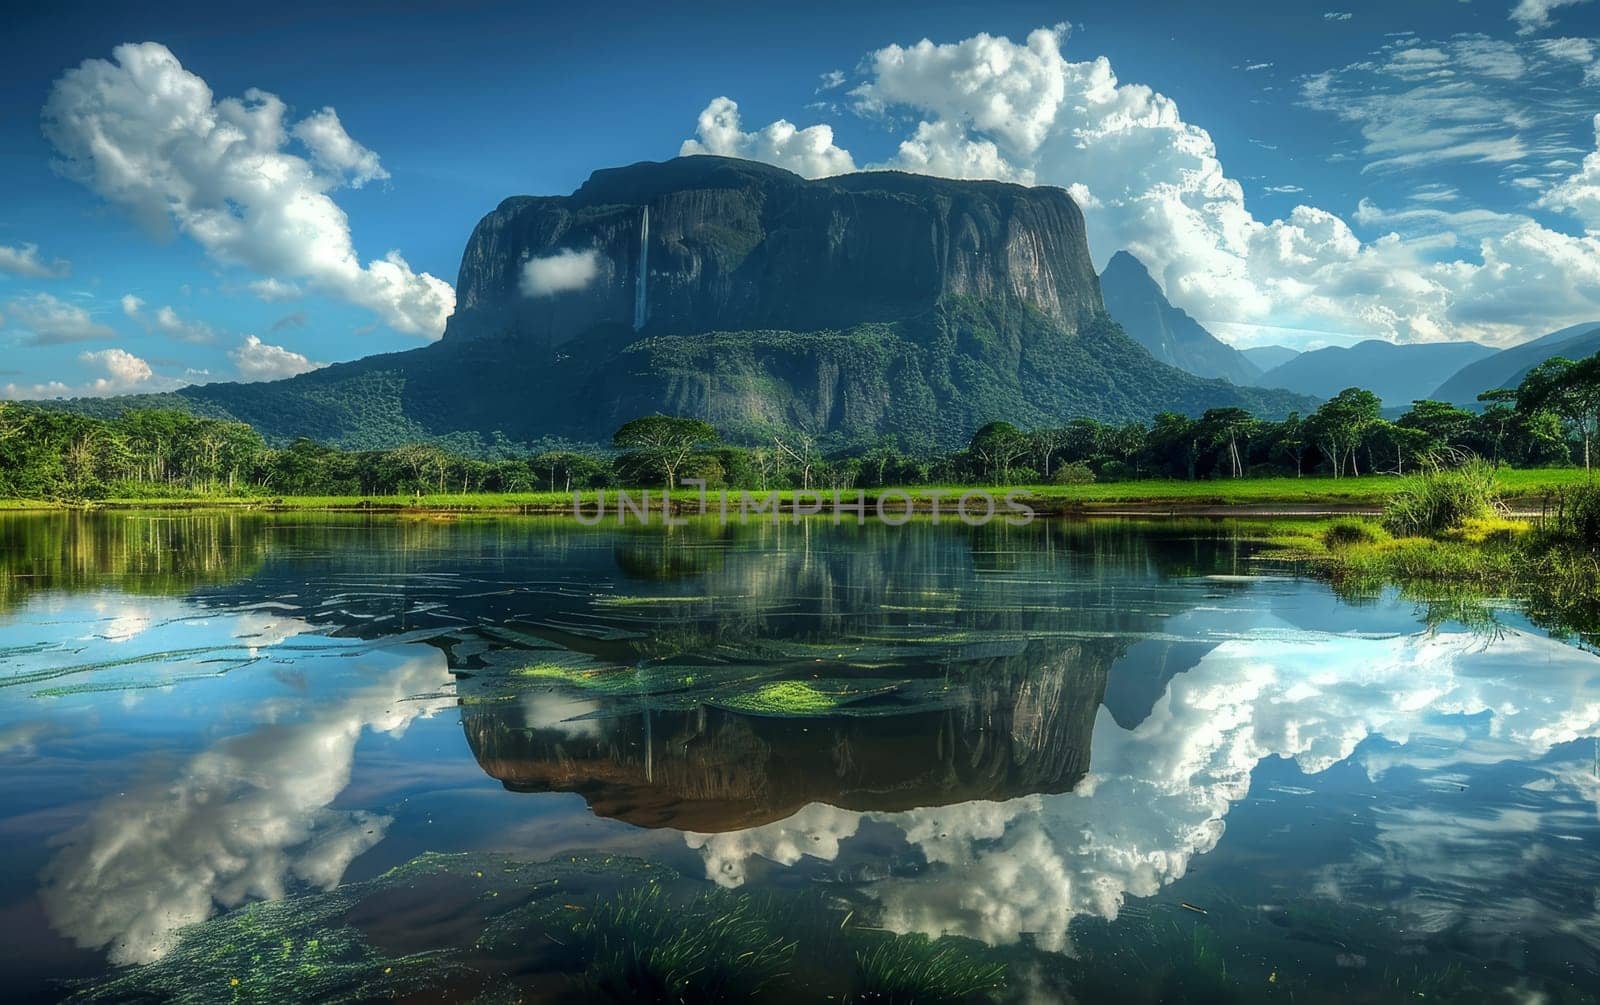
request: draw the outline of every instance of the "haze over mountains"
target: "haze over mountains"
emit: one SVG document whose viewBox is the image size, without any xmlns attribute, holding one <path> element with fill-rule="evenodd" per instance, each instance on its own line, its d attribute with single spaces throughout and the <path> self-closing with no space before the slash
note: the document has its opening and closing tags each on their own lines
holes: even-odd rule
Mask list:
<svg viewBox="0 0 1600 1005">
<path fill-rule="evenodd" d="M 162 395 L 76 403 L 94 412 L 165 403 L 249 422 L 275 442 L 305 436 L 347 447 L 380 447 L 424 438 L 480 450 L 556 437 L 604 442 L 624 420 L 656 412 L 705 418 L 734 440 L 757 441 L 779 430 L 802 430 L 829 445 L 859 444 L 890 436 L 906 446 L 953 446 L 992 419 L 1036 427 L 1084 416 L 1119 422 L 1235 404 L 1270 417 L 1315 404 L 1304 397 L 1205 379 L 1156 361 L 1107 317 L 1077 207 L 1064 190 L 871 171 L 812 181 L 766 164 L 720 157 L 697 156 L 598 171 L 570 197 L 511 197 L 482 219 L 469 239 L 460 270 L 457 310 L 440 342 L 418 350 L 370 357 L 271 383 L 201 385 Z"/>
<path fill-rule="evenodd" d="M 1407 406 L 1414 400 L 1430 397 L 1439 384 L 1466 365 L 1494 355 L 1495 350 L 1475 342 L 1396 344 L 1381 340 L 1367 340 L 1352 346 L 1333 346 L 1305 352 L 1261 375 L 1257 382 L 1263 386 L 1278 387 L 1326 399 L 1349 387 L 1359 386 L 1375 392 L 1387 406 Z"/>
<path fill-rule="evenodd" d="M 1220 341 L 1184 311 L 1171 305 L 1142 262 L 1128 251 L 1117 251 L 1099 277 L 1106 310 L 1128 335 L 1143 346 L 1159 361 L 1200 376 L 1220 378 L 1242 386 L 1255 384 L 1263 371 L 1239 351 Z"/>
<path fill-rule="evenodd" d="M 1460 405 L 1476 405 L 1478 394 L 1486 390 L 1516 386 L 1533 367 L 1549 358 L 1562 357 L 1577 360 L 1600 353 L 1600 321 L 1592 321 L 1561 329 L 1539 338 L 1501 351 L 1463 367 L 1430 392 L 1430 397 Z"/>
<path fill-rule="evenodd" d="M 1433 398 L 1475 408 L 1479 392 L 1495 388 L 1516 386 L 1533 366 L 1555 355 L 1579 360 L 1600 351 L 1600 321 L 1573 326 L 1501 351 L 1470 341 L 1400 344 L 1372 338 L 1350 346 L 1335 346 L 1301 352 L 1281 345 L 1238 350 L 1221 341 L 1185 312 L 1171 305 L 1144 265 L 1128 251 L 1118 251 L 1099 277 L 1108 314 L 1157 359 L 1197 375 L 1225 379 L 1237 384 L 1284 390 L 1318 399 L 1329 398 L 1354 385 L 1374 391 L 1389 409 L 1404 409 L 1417 399 Z"/>
<path fill-rule="evenodd" d="M 1240 349 L 1241 354 L 1263 373 L 1285 363 L 1299 355 L 1302 351 L 1281 345 L 1272 345 Z"/>
</svg>

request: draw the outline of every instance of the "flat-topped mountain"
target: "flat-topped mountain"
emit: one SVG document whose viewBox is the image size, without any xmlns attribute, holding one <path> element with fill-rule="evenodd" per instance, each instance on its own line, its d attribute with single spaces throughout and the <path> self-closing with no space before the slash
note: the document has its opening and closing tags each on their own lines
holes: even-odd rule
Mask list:
<svg viewBox="0 0 1600 1005">
<path fill-rule="evenodd" d="M 758 441 L 778 430 L 805 430 L 829 448 L 893 438 L 909 449 L 956 446 L 986 422 L 1002 419 L 1030 428 L 1085 416 L 1120 422 L 1236 404 L 1270 417 L 1312 404 L 1307 398 L 1202 379 L 1157 362 L 1106 316 L 1078 208 L 1064 190 L 873 171 L 812 182 L 770 165 L 699 155 L 597 172 L 570 197 L 512 197 L 482 219 L 469 238 L 458 280 L 458 308 L 439 344 L 357 360 L 273 383 L 197 385 L 172 394 L 66 404 L 98 412 L 163 403 L 250 422 L 276 443 L 302 436 L 356 449 L 433 439 L 469 451 L 556 437 L 603 442 L 627 419 L 658 412 L 707 419 L 732 441 Z"/>
<path fill-rule="evenodd" d="M 506 335 L 559 345 L 597 326 L 624 325 L 658 334 L 767 329 L 812 330 L 902 319 L 928 311 L 943 298 L 961 296 L 1028 306 L 1069 329 L 1101 306 L 1098 284 L 1088 256 L 1082 214 L 1064 190 L 987 182 L 959 182 L 893 172 L 872 172 L 811 181 L 767 164 L 704 156 L 598 171 L 571 196 L 509 198 L 479 223 L 468 242 L 458 280 L 458 308 L 445 339 Z"/>
</svg>

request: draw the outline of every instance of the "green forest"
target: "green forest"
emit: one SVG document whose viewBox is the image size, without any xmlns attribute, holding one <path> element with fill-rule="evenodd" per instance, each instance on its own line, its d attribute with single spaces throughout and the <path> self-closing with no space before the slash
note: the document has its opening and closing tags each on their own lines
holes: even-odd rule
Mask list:
<svg viewBox="0 0 1600 1005">
<path fill-rule="evenodd" d="M 1384 403 L 1370 391 L 1350 387 L 1307 414 L 1267 421 L 1237 407 L 1209 409 L 1197 418 L 1167 411 L 1146 422 L 1115 424 L 1083 418 L 1058 426 L 1028 429 L 999 420 L 974 431 L 962 450 L 915 453 L 891 439 L 842 452 L 826 453 L 805 429 L 773 434 L 762 442 L 727 443 L 710 424 L 690 419 L 648 415 L 622 425 L 609 445 L 563 445 L 511 459 L 483 460 L 422 442 L 385 450 L 349 451 L 302 439 L 276 449 L 249 425 L 170 409 L 137 409 L 100 417 L 15 403 L 0 403 L 0 498 L 47 501 L 275 496 L 378 496 L 571 491 L 615 486 L 646 487 L 702 478 L 710 488 L 846 489 L 945 484 L 1065 485 L 1157 479 L 1196 481 L 1274 476 L 1342 478 L 1367 474 L 1408 474 L 1455 467 L 1473 458 L 1510 468 L 1589 466 L 1600 408 L 1600 355 L 1580 361 L 1553 359 L 1540 365 L 1515 389 L 1487 393 L 1478 412 L 1421 399 L 1392 421 L 1383 417 Z"/>
</svg>

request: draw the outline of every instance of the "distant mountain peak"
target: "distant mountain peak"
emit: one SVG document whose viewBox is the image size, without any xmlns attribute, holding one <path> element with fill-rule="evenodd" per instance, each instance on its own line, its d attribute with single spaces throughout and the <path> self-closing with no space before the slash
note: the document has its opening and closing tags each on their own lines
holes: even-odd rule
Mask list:
<svg viewBox="0 0 1600 1005">
<path fill-rule="evenodd" d="M 1429 396 L 1456 404 L 1476 406 L 1478 394 L 1488 390 L 1516 386 L 1531 368 L 1547 359 L 1559 356 L 1576 359 L 1586 357 L 1600 350 L 1600 320 L 1569 326 L 1494 353 L 1460 368 L 1441 383 Z"/>
<path fill-rule="evenodd" d="M 1109 276 L 1135 282 L 1142 280 L 1159 289 L 1159 285 L 1143 261 L 1128 250 L 1124 249 L 1114 253 L 1102 273 L 1102 277 Z"/>
<path fill-rule="evenodd" d="M 1199 376 L 1226 379 L 1238 385 L 1254 384 L 1261 370 L 1240 352 L 1215 337 L 1186 312 L 1170 303 L 1145 264 L 1128 250 L 1119 250 L 1111 257 L 1100 277 L 1101 294 L 1108 312 L 1127 332 L 1158 360 Z"/>
<path fill-rule="evenodd" d="M 1331 346 L 1305 352 L 1266 372 L 1259 383 L 1325 398 L 1333 396 L 1348 386 L 1361 386 L 1376 393 L 1386 405 L 1399 408 L 1408 406 L 1414 400 L 1431 397 L 1431 392 L 1450 375 L 1494 353 L 1489 348 L 1471 341 L 1397 344 L 1381 339 L 1368 339 L 1349 346 Z"/>
</svg>

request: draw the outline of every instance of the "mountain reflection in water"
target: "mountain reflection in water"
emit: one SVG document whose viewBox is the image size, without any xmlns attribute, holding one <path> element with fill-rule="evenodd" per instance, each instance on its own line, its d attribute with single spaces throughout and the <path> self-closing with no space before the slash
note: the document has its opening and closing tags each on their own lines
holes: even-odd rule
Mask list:
<svg viewBox="0 0 1600 1005">
<path fill-rule="evenodd" d="M 1224 525 L 1042 524 L 1030 528 L 772 526 L 621 530 L 534 519 L 424 521 L 347 517 L 0 514 L 0 823 L 20 867 L 0 890 L 0 916 L 49 924 L 6 923 L 20 952 L 9 974 L 28 995 L 51 997 L 49 975 L 165 960 L 208 920 L 239 906 L 367 881 L 421 851 L 495 850 L 534 860 L 578 849 L 675 863 L 708 890 L 826 891 L 871 931 L 960 936 L 1030 954 L 1025 970 L 1053 995 L 1079 987 L 1163 905 L 1197 905 L 1187 916 L 1234 947 L 1227 969 L 1266 982 L 1293 954 L 1306 973 L 1273 978 L 1300 993 L 1373 990 L 1381 967 L 1475 968 L 1472 986 L 1539 992 L 1600 979 L 1600 771 L 1600 661 L 1501 610 L 1496 631 L 1431 624 L 1391 595 L 1352 607 L 1318 583 L 1257 575 L 1246 545 Z"/>
<path fill-rule="evenodd" d="M 513 706 L 466 709 L 461 720 L 473 752 L 485 771 L 515 792 L 569 791 L 581 794 L 595 813 L 640 826 L 714 832 L 741 829 L 785 819 L 812 801 L 857 811 L 892 811 L 1071 790 L 1088 770 L 1090 730 L 1105 687 L 1108 645 L 1058 646 L 1032 670 L 1018 668 L 1014 674 L 985 669 L 983 679 L 966 684 L 958 708 L 831 719 L 749 715 L 714 708 L 607 715 L 605 703 L 549 694 L 526 695 Z"/>
</svg>

